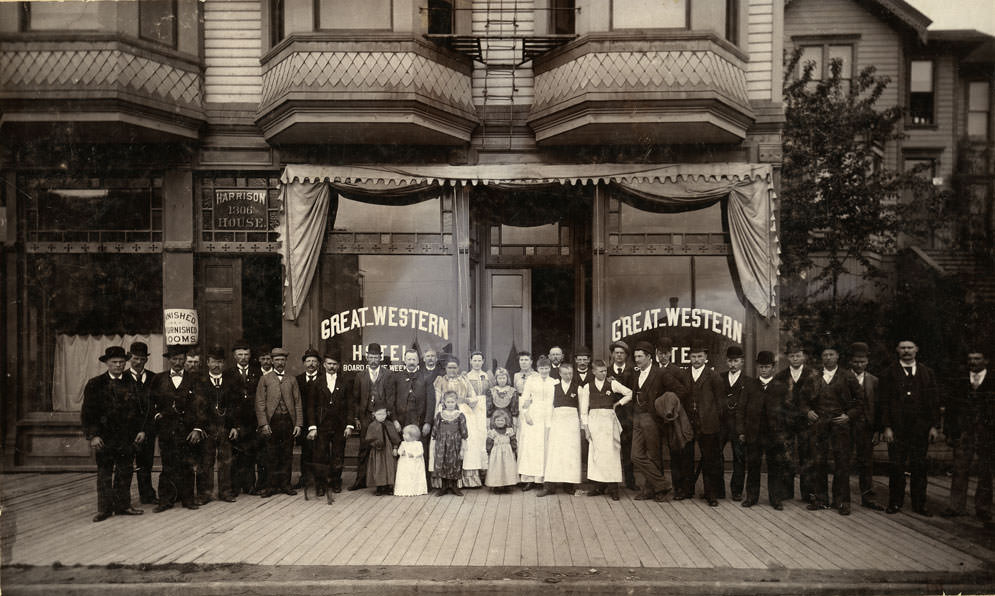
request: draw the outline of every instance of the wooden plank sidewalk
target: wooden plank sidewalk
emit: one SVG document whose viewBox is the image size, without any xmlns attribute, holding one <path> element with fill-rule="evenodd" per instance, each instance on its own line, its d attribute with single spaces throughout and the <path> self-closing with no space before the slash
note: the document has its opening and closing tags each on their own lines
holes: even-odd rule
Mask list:
<svg viewBox="0 0 995 596">
<path fill-rule="evenodd" d="M 535 491 L 496 495 L 485 489 L 464 491 L 465 497 L 374 497 L 371 491 L 342 492 L 331 507 L 322 499 L 304 500 L 303 495 L 269 497 L 241 496 L 236 503 L 213 502 L 195 512 L 179 508 L 154 515 L 151 505 L 141 517 L 114 517 L 102 523 L 91 523 L 96 504 L 94 474 L 10 474 L 0 477 L 3 565 L 215 564 L 480 567 L 485 566 L 695 568 L 758 570 L 874 570 L 888 572 L 966 572 L 995 568 L 995 552 L 961 537 L 961 529 L 979 530 L 980 524 L 972 518 L 926 520 L 903 513 L 893 517 L 856 507 L 851 517 L 843 517 L 832 511 L 809 512 L 800 501 L 787 502 L 783 512 L 770 509 L 763 494 L 760 505 L 746 509 L 727 499 L 715 510 L 699 499 L 660 503 L 634 500 L 627 490 L 619 502 L 577 494 L 538 498 Z M 934 511 L 944 507 L 949 478 L 931 478 L 929 492 Z M 886 493 L 886 477 L 877 477 L 879 498 Z"/>
</svg>

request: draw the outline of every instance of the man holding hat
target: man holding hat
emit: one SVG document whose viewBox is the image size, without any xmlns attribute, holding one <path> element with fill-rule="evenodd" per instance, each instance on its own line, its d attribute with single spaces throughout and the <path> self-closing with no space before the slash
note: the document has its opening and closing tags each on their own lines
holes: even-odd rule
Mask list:
<svg viewBox="0 0 995 596">
<path fill-rule="evenodd" d="M 745 478 L 745 445 L 737 439 L 739 435 L 736 426 L 736 412 L 742 401 L 745 386 L 749 378 L 743 371 L 745 356 L 743 349 L 737 345 L 727 347 L 726 354 L 727 372 L 721 376 L 723 384 L 722 388 L 723 404 L 721 420 L 720 441 L 720 452 L 724 451 L 726 443 L 731 444 L 733 459 L 732 477 L 730 483 L 731 498 L 735 501 L 741 501 Z M 725 498 L 725 488 L 723 475 L 723 483 L 718 498 Z"/>
<path fill-rule="evenodd" d="M 206 401 L 207 423 L 207 434 L 202 444 L 202 458 L 196 475 L 197 485 L 197 505 L 203 505 L 213 500 L 215 463 L 217 461 L 217 474 L 218 498 L 227 502 L 235 502 L 232 480 L 232 437 L 237 436 L 236 425 L 234 413 L 239 401 L 234 381 L 231 377 L 224 374 L 225 350 L 220 346 L 214 346 L 207 351 L 207 374 L 201 377 L 202 391 Z"/>
<path fill-rule="evenodd" d="M 852 372 L 838 368 L 838 351 L 833 343 L 828 343 L 822 352 L 822 371 L 813 378 L 809 390 L 802 393 L 801 409 L 810 425 L 813 457 L 815 500 L 807 506 L 809 510 L 826 509 L 829 498 L 827 477 L 829 452 L 832 451 L 834 463 L 833 492 L 832 506 L 842 515 L 850 515 L 850 485 L 849 478 L 851 451 L 850 441 L 852 421 L 858 419 L 862 414 L 863 391 Z"/>
<path fill-rule="evenodd" d="M 391 372 L 381 365 L 383 353 L 379 343 L 369 343 L 366 349 L 367 368 L 357 375 L 353 383 L 352 407 L 350 417 L 352 423 L 346 426 L 346 432 L 350 434 L 355 431 L 361 436 L 367 424 L 373 420 L 373 413 L 378 409 L 386 409 L 391 417 L 391 405 L 388 393 L 388 379 Z M 349 491 L 366 488 L 366 471 L 369 454 L 369 446 L 362 440 L 358 457 L 356 478 Z"/>
<path fill-rule="evenodd" d="M 233 457 L 232 470 L 233 496 L 243 492 L 247 494 L 257 494 L 266 485 L 264 444 L 257 430 L 257 420 L 255 410 L 255 396 L 262 373 L 260 369 L 250 364 L 251 351 L 247 342 L 240 340 L 234 344 L 232 351 L 234 366 L 225 373 L 226 379 L 231 385 L 234 402 L 231 408 L 231 428 L 229 432 L 229 438 L 232 444 Z"/>
<path fill-rule="evenodd" d="M 285 367 L 289 353 L 286 349 L 279 347 L 272 350 L 273 372 L 262 377 L 257 388 L 255 407 L 259 431 L 266 442 L 268 484 L 261 496 L 265 498 L 282 491 L 288 495 L 297 495 L 291 485 L 292 461 L 294 439 L 300 435 L 303 422 L 302 404 L 300 391 L 296 378 L 286 373 Z"/>
<path fill-rule="evenodd" d="M 701 456 L 700 466 L 704 489 L 704 496 L 709 505 L 713 507 L 718 506 L 717 498 L 724 492 L 723 459 L 720 443 L 720 434 L 724 409 L 724 384 L 720 375 L 707 365 L 707 349 L 703 343 L 695 342 L 690 349 L 691 367 L 688 376 L 691 389 L 691 417 Z M 685 479 L 684 492 L 687 497 L 693 497 L 695 475 L 692 470 L 690 477 Z"/>
<path fill-rule="evenodd" d="M 205 435 L 204 427 L 207 421 L 205 402 L 200 392 L 201 386 L 185 368 L 187 349 L 181 346 L 169 346 L 164 356 L 169 362 L 170 368 L 154 378 L 151 389 L 156 411 L 156 421 L 162 460 L 162 471 L 159 478 L 159 503 L 154 512 L 161 512 L 171 508 L 178 499 L 186 509 L 197 509 L 194 492 L 195 468 L 201 456 L 200 444 Z"/>
<path fill-rule="evenodd" d="M 129 351 L 129 368 L 126 373 L 138 386 L 138 397 L 144 417 L 151 422 L 148 426 L 145 440 L 136 447 L 135 460 L 140 501 L 143 504 L 154 504 L 157 498 L 151 479 L 156 439 L 155 428 L 153 423 L 154 411 L 151 393 L 152 379 L 156 375 L 145 368 L 149 356 L 148 345 L 143 342 L 132 342 Z"/>
<path fill-rule="evenodd" d="M 883 511 L 884 507 L 875 502 L 873 490 L 873 452 L 881 431 L 880 420 L 880 411 L 877 395 L 879 378 L 867 371 L 869 348 L 867 344 L 862 342 L 856 342 L 850 345 L 850 370 L 856 378 L 863 391 L 863 414 L 852 424 L 852 443 L 855 454 L 855 463 L 859 476 L 859 485 L 861 493 L 861 506 L 872 510 Z"/>
<path fill-rule="evenodd" d="M 799 475 L 800 485 L 800 500 L 811 501 L 813 494 L 811 483 L 810 463 L 811 459 L 808 426 L 804 416 L 800 412 L 800 397 L 816 374 L 815 370 L 806 364 L 806 354 L 802 343 L 791 339 L 787 344 L 785 355 L 789 366 L 775 375 L 775 380 L 784 383 L 788 390 L 787 398 L 788 402 L 785 406 L 785 429 L 784 427 L 786 461 L 782 486 L 784 490 L 783 499 L 794 499 L 795 474 Z"/>
<path fill-rule="evenodd" d="M 631 459 L 632 425 L 632 404 L 630 402 L 615 408 L 615 412 L 622 427 L 621 436 L 622 467 L 626 487 L 634 491 L 637 487 Z M 632 366 L 629 362 L 630 350 L 628 344 L 621 339 L 610 344 L 611 362 L 608 369 L 608 377 L 630 389 L 635 389 L 636 374 Z"/>
<path fill-rule="evenodd" d="M 638 371 L 635 383 L 634 400 L 633 435 L 631 449 L 631 459 L 635 473 L 641 484 L 641 492 L 634 498 L 638 500 L 654 499 L 662 502 L 672 486 L 664 475 L 661 447 L 661 434 L 655 407 L 656 399 L 671 391 L 680 397 L 684 392 L 683 384 L 669 371 L 653 364 L 653 346 L 647 342 L 639 342 L 634 349 L 634 359 Z"/>
<path fill-rule="evenodd" d="M 313 347 L 308 347 L 302 356 L 302 362 L 306 370 L 300 374 L 296 378 L 301 393 L 303 417 L 302 430 L 312 424 L 308 417 L 311 395 L 318 385 L 319 371 L 321 364 L 321 356 Z M 302 432 L 300 463 L 300 477 L 296 488 L 303 488 L 307 482 L 308 468 L 307 464 L 311 459 L 311 442 L 304 439 Z"/>
<path fill-rule="evenodd" d="M 742 503 L 742 507 L 751 507 L 759 502 L 760 477 L 762 462 L 766 456 L 768 478 L 768 496 L 771 506 L 777 510 L 782 510 L 781 498 L 783 474 L 781 470 L 784 458 L 783 441 L 780 435 L 783 422 L 783 408 L 787 392 L 786 385 L 773 379 L 774 355 L 771 351 L 762 351 L 757 354 L 756 362 L 758 378 L 746 380 L 743 400 L 736 411 L 738 436 L 739 441 L 745 445 L 747 474 L 746 485 L 746 495 Z"/>
<path fill-rule="evenodd" d="M 123 373 L 128 356 L 121 346 L 110 346 L 98 359 L 107 366 L 107 372 L 89 380 L 85 386 L 81 411 L 81 420 L 84 433 L 94 452 L 98 471 L 97 480 L 98 512 L 92 521 L 100 522 L 114 514 L 125 515 L 141 515 L 143 511 L 132 507 L 130 500 L 135 446 L 140 445 L 147 440 L 146 428 L 149 421 L 144 417 L 139 395 L 139 387 Z"/>
</svg>

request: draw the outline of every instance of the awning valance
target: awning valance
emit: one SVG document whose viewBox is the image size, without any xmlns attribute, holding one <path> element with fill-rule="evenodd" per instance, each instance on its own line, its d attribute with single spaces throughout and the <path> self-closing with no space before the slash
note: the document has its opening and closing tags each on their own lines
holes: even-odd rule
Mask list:
<svg viewBox="0 0 995 596">
<path fill-rule="evenodd" d="M 396 186 L 401 187 L 416 184 L 436 184 L 440 185 L 543 184 L 555 183 L 568 184 L 682 182 L 750 181 L 760 179 L 768 180 L 772 169 L 766 164 L 732 163 L 650 165 L 642 164 L 497 164 L 475 165 L 343 165 L 339 166 L 317 165 L 287 165 L 281 178 L 282 183 L 300 182 L 304 183 L 321 182 L 368 185 L 384 187 Z"/>
</svg>

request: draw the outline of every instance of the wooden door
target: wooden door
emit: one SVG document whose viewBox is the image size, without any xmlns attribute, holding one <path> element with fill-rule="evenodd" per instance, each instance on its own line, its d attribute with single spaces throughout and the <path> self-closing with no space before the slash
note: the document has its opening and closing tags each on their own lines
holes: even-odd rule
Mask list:
<svg viewBox="0 0 995 596">
<path fill-rule="evenodd" d="M 529 350 L 531 345 L 531 269 L 486 269 L 483 291 L 483 323 L 484 349 L 488 366 L 505 366 L 511 351 Z"/>
<path fill-rule="evenodd" d="M 200 324 L 200 346 L 203 351 L 220 344 L 228 354 L 234 342 L 242 337 L 242 287 L 241 259 L 228 257 L 202 257 L 199 263 L 199 273 L 198 312 Z"/>
</svg>

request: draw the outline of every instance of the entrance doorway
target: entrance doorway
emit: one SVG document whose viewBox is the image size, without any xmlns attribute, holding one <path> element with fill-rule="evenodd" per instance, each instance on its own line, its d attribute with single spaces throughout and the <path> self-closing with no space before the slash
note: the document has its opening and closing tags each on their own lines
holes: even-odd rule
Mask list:
<svg viewBox="0 0 995 596">
<path fill-rule="evenodd" d="M 238 257 L 224 257 L 204 256 L 199 259 L 198 308 L 201 330 L 200 346 L 207 348 L 220 344 L 227 353 L 238 339 L 245 339 L 254 350 L 264 345 L 276 346 L 281 344 L 282 330 L 281 311 L 282 305 L 280 260 L 278 255 L 261 254 Z"/>
</svg>

